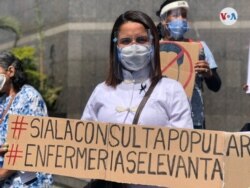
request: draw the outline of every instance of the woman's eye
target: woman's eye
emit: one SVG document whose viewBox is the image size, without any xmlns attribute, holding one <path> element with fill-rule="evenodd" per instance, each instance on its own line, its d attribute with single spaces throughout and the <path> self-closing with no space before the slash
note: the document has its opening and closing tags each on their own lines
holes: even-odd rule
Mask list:
<svg viewBox="0 0 250 188">
<path fill-rule="evenodd" d="M 148 42 L 148 37 L 144 36 L 141 36 L 136 38 L 136 42 L 140 44 L 144 44 Z"/>
<path fill-rule="evenodd" d="M 121 38 L 119 43 L 122 44 L 127 45 L 131 43 L 132 42 L 131 38 Z"/>
</svg>

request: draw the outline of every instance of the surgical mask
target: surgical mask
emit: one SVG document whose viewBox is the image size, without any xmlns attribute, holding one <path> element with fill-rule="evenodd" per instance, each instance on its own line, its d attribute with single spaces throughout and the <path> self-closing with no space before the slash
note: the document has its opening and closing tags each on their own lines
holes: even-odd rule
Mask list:
<svg viewBox="0 0 250 188">
<path fill-rule="evenodd" d="M 167 29 L 170 33 L 170 37 L 173 37 L 175 40 L 182 39 L 184 35 L 188 30 L 189 28 L 188 24 L 186 20 L 179 19 L 175 19 L 171 21 L 166 25 Z"/>
<path fill-rule="evenodd" d="M 132 71 L 138 71 L 142 69 L 147 65 L 148 65 L 151 59 L 152 48 L 151 45 L 144 45 L 135 44 L 127 46 L 126 46 L 122 48 L 118 48 L 118 56 L 121 63 L 127 70 Z"/>
<path fill-rule="evenodd" d="M 4 74 L 0 74 L 0 89 L 1 91 L 6 81 L 6 76 Z"/>
</svg>

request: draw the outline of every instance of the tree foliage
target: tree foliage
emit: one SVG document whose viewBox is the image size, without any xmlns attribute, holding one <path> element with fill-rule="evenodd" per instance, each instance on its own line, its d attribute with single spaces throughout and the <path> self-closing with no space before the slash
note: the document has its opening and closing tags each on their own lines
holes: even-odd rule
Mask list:
<svg viewBox="0 0 250 188">
<path fill-rule="evenodd" d="M 42 22 L 37 23 L 38 27 L 39 37 L 39 46 L 37 50 L 33 46 L 15 47 L 17 42 L 21 35 L 21 29 L 20 24 L 15 18 L 11 17 L 0 17 L 0 29 L 12 32 L 16 35 L 15 40 L 14 47 L 11 51 L 23 64 L 24 69 L 27 76 L 28 83 L 36 88 L 40 92 L 44 99 L 48 107 L 49 111 L 54 111 L 56 102 L 62 88 L 60 87 L 55 87 L 53 82 L 45 75 L 44 70 L 44 46 L 43 41 L 44 39 L 42 31 Z M 40 13 L 37 17 L 38 20 L 42 20 Z"/>
<path fill-rule="evenodd" d="M 29 46 L 26 46 L 22 47 L 12 48 L 12 53 L 20 60 L 22 61 L 25 72 L 27 76 L 28 82 L 29 84 L 33 86 L 40 92 L 44 99 L 48 107 L 49 111 L 51 111 L 55 110 L 55 105 L 58 97 L 62 88 L 60 87 L 56 87 L 50 82 L 49 77 L 39 71 L 39 65 L 38 61 L 36 57 L 36 51 L 34 47 Z M 41 88 L 41 77 L 43 80 L 43 85 Z"/>
<path fill-rule="evenodd" d="M 19 23 L 15 18 L 11 17 L 0 17 L 0 29 L 1 29 L 13 32 L 15 35 L 16 36 L 14 46 L 16 45 L 17 41 L 19 38 L 21 34 L 21 29 L 19 28 L 21 28 Z"/>
</svg>

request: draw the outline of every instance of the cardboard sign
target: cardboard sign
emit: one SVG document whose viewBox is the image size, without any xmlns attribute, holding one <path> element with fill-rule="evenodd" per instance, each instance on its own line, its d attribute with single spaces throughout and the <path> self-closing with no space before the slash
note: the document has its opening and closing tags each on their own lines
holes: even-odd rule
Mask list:
<svg viewBox="0 0 250 188">
<path fill-rule="evenodd" d="M 198 61 L 199 47 L 200 44 L 196 42 L 179 42 L 167 41 L 164 41 L 160 42 L 160 56 L 162 73 L 168 77 L 178 81 L 182 84 L 184 88 L 189 99 L 191 99 L 192 94 L 195 80 L 195 77 L 194 64 Z"/>
<path fill-rule="evenodd" d="M 40 171 L 55 174 L 74 177 L 100 179 L 126 183 L 149 185 L 156 185 L 171 188 L 191 188 L 195 187 L 210 188 L 236 188 L 234 187 L 247 188 L 250 186 L 250 170 L 249 166 L 250 158 L 250 133 L 231 133 L 215 131 L 208 131 L 180 129 L 174 129 L 159 127 L 153 127 L 133 126 L 65 119 L 45 117 L 19 116 L 11 115 L 9 120 L 8 137 L 9 149 L 5 156 L 4 168 L 8 169 L 28 171 Z"/>
</svg>

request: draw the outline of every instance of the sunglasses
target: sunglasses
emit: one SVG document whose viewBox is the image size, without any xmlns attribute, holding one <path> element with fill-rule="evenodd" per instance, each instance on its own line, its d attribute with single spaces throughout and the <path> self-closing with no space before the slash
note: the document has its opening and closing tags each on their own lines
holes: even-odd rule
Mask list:
<svg viewBox="0 0 250 188">
<path fill-rule="evenodd" d="M 134 37 L 124 37 L 118 38 L 118 45 L 129 45 L 135 41 L 135 43 L 145 45 L 143 44 L 148 44 L 150 41 L 148 36 L 138 36 Z"/>
</svg>

